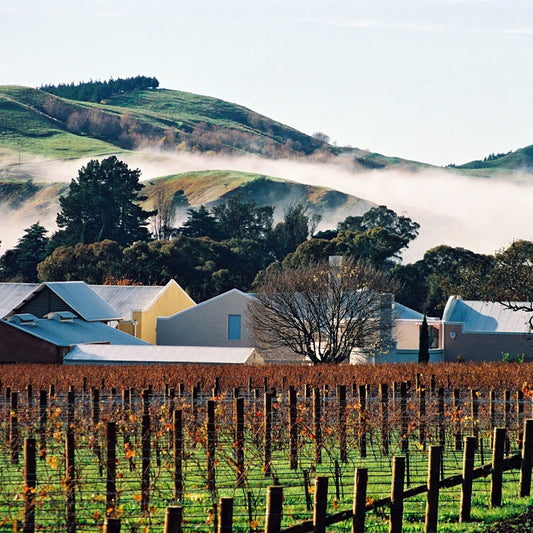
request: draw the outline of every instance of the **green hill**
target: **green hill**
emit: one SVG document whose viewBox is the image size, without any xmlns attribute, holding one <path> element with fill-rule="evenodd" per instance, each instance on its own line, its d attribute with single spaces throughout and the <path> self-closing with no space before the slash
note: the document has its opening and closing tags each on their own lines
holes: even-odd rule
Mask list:
<svg viewBox="0 0 533 533">
<path fill-rule="evenodd" d="M 143 181 L 144 188 L 141 194 L 147 198 L 142 205 L 149 210 L 157 207 L 158 198 L 174 198 L 178 191 L 183 191 L 182 202 L 176 206 L 176 222 L 178 226 L 186 217 L 186 210 L 190 207 L 197 207 L 204 205 L 209 208 L 231 195 L 242 194 L 244 198 L 253 198 L 259 206 L 270 205 L 276 207 L 275 219 L 281 218 L 286 207 L 300 203 L 307 205 L 310 214 L 320 214 L 325 225 L 332 226 L 349 215 L 361 215 L 376 204 L 328 188 L 310 186 L 262 175 L 226 170 L 214 170 L 210 171 L 190 172 Z M 23 229 L 38 221 L 50 230 L 54 228 L 56 215 L 59 209 L 59 197 L 67 191 L 68 183 L 43 182 L 26 179 L 0 179 L 0 212 L 9 217 L 9 236 L 4 232 L 0 232 L 3 241 L 0 254 L 8 248 L 13 246 L 23 233 Z"/>
<path fill-rule="evenodd" d="M 180 150 L 204 153 L 220 153 L 232 155 L 253 154 L 269 158 L 317 155 L 332 157 L 340 154 L 353 158 L 356 167 L 363 169 L 385 168 L 391 166 L 404 166 L 416 168 L 424 165 L 397 158 L 392 158 L 353 148 L 339 148 L 280 123 L 242 106 L 215 98 L 179 91 L 162 89 L 130 91 L 98 103 L 70 100 L 53 95 L 41 90 L 17 86 L 0 86 L 0 169 L 5 169 L 22 154 L 62 160 L 91 156 L 98 156 L 149 147 L 172 151 Z"/>
<path fill-rule="evenodd" d="M 145 182 L 142 194 L 147 197 L 145 204 L 146 209 L 155 209 L 158 196 L 173 196 L 181 189 L 188 203 L 183 208 L 204 205 L 208 207 L 224 201 L 229 195 L 242 194 L 244 198 L 253 198 L 259 206 L 270 205 L 276 207 L 276 215 L 282 217 L 284 207 L 301 203 L 308 206 L 311 213 L 320 214 L 324 219 L 328 218 L 336 222 L 350 215 L 361 215 L 376 204 L 324 187 L 311 186 L 262 175 L 226 170 L 214 170 L 212 171 L 188 172 L 156 179 Z"/>
<path fill-rule="evenodd" d="M 276 157 L 295 154 L 308 155 L 327 145 L 321 141 L 240 106 L 217 99 L 178 91 L 161 90 L 132 91 L 98 104 L 64 99 L 36 89 L 14 86 L 0 86 L 0 143 L 3 148 L 51 158 L 67 159 L 90 155 L 98 155 L 150 145 L 170 149 L 180 148 L 204 152 L 251 153 Z"/>
<path fill-rule="evenodd" d="M 504 154 L 492 155 L 482 160 L 474 161 L 455 167 L 461 169 L 469 169 L 473 170 L 478 169 L 492 169 L 500 171 L 522 171 L 530 173 L 533 173 L 533 145 L 532 145 Z"/>
</svg>

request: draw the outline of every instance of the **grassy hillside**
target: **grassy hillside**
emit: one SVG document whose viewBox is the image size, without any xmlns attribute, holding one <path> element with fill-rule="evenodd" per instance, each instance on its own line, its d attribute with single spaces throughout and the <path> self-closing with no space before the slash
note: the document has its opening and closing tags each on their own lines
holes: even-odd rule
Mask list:
<svg viewBox="0 0 533 533">
<path fill-rule="evenodd" d="M 322 215 L 323 227 L 335 226 L 337 222 L 349 215 L 361 215 L 375 204 L 323 187 L 313 187 L 262 175 L 226 170 L 190 172 L 145 181 L 142 193 L 147 198 L 143 203 L 144 207 L 151 210 L 156 203 L 158 195 L 173 196 L 178 190 L 183 190 L 187 202 L 177 208 L 176 221 L 177 226 L 186 218 L 186 210 L 190 207 L 197 207 L 204 205 L 209 208 L 222 201 L 230 195 L 242 193 L 245 198 L 252 198 L 260 205 L 272 205 L 276 207 L 275 218 L 280 219 L 283 215 L 283 209 L 292 204 L 302 203 L 308 205 L 310 214 L 316 213 Z M 55 221 L 59 206 L 59 197 L 68 191 L 68 183 L 41 182 L 28 179 L 0 178 L 0 214 L 9 219 L 9 227 L 0 232 L 1 249 L 0 254 L 14 245 L 23 234 L 23 230 L 38 221 L 52 232 L 55 227 Z"/>
<path fill-rule="evenodd" d="M 324 146 L 323 142 L 258 114 L 241 106 L 213 98 L 177 91 L 161 90 L 153 91 L 133 91 L 98 104 L 63 99 L 36 89 L 14 86 L 0 86 L 0 142 L 4 148 L 48 157 L 65 159 L 114 152 L 118 149 L 128 150 L 146 144 L 169 149 L 175 148 L 232 153 L 252 153 L 278 157 L 285 154 L 309 155 Z"/>
<path fill-rule="evenodd" d="M 309 207 L 310 212 L 322 215 L 323 219 L 340 220 L 350 215 L 359 215 L 371 208 L 374 204 L 358 198 L 323 187 L 315 187 L 257 174 L 223 170 L 214 171 L 189 172 L 165 177 L 145 182 L 143 193 L 147 198 L 145 206 L 150 209 L 154 207 L 157 195 L 163 191 L 167 195 L 174 195 L 179 189 L 183 191 L 190 207 L 205 205 L 209 207 L 221 202 L 230 195 L 241 194 L 246 198 L 252 198 L 260 205 L 271 205 L 276 207 L 276 217 L 282 217 L 284 208 L 301 202 Z"/>
<path fill-rule="evenodd" d="M 20 153 L 62 160 L 120 152 L 148 146 L 170 151 L 181 150 L 204 153 L 209 152 L 229 154 L 254 154 L 272 158 L 315 155 L 319 152 L 322 157 L 333 157 L 338 154 L 352 157 L 357 168 L 372 169 L 399 166 L 418 168 L 422 164 L 384 156 L 353 148 L 338 148 L 291 128 L 242 106 L 214 98 L 185 92 L 162 89 L 129 92 L 98 103 L 83 102 L 61 98 L 37 89 L 15 86 L 0 86 L 0 168 L 5 168 L 4 159 L 16 157 Z"/>
<path fill-rule="evenodd" d="M 20 152 L 55 159 L 66 159 L 75 158 L 91 155 L 99 155 L 116 152 L 118 147 L 103 140 L 69 131 L 64 120 L 54 114 L 52 109 L 55 98 L 41 91 L 28 88 L 12 86 L 0 86 L 0 144 L 2 148 L 0 157 L 16 156 Z M 74 104 L 69 104 L 74 112 L 78 107 Z"/>
<path fill-rule="evenodd" d="M 500 171 L 524 171 L 529 173 L 533 173 L 533 145 L 528 146 L 509 153 L 491 157 L 484 160 L 477 160 L 455 167 L 461 169 L 492 169 Z"/>
</svg>

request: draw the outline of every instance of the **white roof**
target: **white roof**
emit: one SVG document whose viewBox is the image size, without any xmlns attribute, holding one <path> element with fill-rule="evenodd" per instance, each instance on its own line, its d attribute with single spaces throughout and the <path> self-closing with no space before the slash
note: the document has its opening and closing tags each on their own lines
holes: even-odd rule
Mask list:
<svg viewBox="0 0 533 533">
<path fill-rule="evenodd" d="M 144 363 L 149 364 L 161 363 L 165 364 L 176 363 L 199 364 L 244 364 L 257 353 L 253 347 L 215 347 L 193 346 L 127 346 L 79 344 L 72 349 L 64 358 L 63 363 L 68 364 L 115 364 L 119 363 L 128 364 Z"/>
<path fill-rule="evenodd" d="M 91 289 L 101 298 L 118 311 L 123 319 L 132 319 L 132 311 L 137 310 L 144 310 L 148 309 L 153 301 L 158 297 L 165 287 L 161 286 L 138 286 L 132 285 L 128 286 L 112 285 L 90 285 Z"/>
<path fill-rule="evenodd" d="M 529 321 L 531 314 L 524 311 L 514 311 L 497 302 L 471 301 L 464 301 L 459 297 L 450 297 L 447 303 L 443 316 L 443 321 L 448 322 L 463 323 L 463 331 L 468 332 L 499 333 L 530 333 Z"/>
</svg>

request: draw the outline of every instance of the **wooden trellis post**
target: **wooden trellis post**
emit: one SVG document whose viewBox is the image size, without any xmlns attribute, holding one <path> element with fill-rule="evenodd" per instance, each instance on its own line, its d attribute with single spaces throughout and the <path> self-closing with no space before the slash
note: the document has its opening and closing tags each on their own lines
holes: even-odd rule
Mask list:
<svg viewBox="0 0 533 533">
<path fill-rule="evenodd" d="M 315 480 L 314 507 L 313 510 L 313 531 L 316 533 L 326 533 L 326 517 L 327 505 L 328 483 L 328 478 L 325 476 L 318 476 Z"/>
<path fill-rule="evenodd" d="M 367 390 L 365 385 L 359 385 L 359 401 L 360 405 L 359 416 L 359 440 L 360 454 L 361 458 L 366 458 L 367 454 L 367 438 L 366 405 Z"/>
<path fill-rule="evenodd" d="M 404 489 L 405 467 L 405 457 L 401 456 L 395 456 L 393 459 L 393 466 L 391 488 L 391 503 L 390 516 L 389 533 L 401 533 L 403 520 L 403 497 Z"/>
<path fill-rule="evenodd" d="M 459 519 L 459 523 L 468 522 L 470 518 L 472 497 L 473 475 L 475 457 L 475 453 L 477 446 L 477 440 L 474 436 L 465 437 L 464 444 L 464 453 L 463 457 L 462 482 Z"/>
<path fill-rule="evenodd" d="M 183 517 L 183 506 L 168 506 L 165 512 L 164 533 L 182 533 L 183 531 L 182 525 Z"/>
<path fill-rule="evenodd" d="M 219 503 L 219 510 L 220 508 L 219 516 L 218 533 L 231 533 L 233 530 L 233 498 L 229 497 L 220 498 Z"/>
<path fill-rule="evenodd" d="M 283 493 L 283 487 L 278 485 L 274 486 L 269 486 L 267 490 L 266 505 L 265 528 L 265 533 L 280 533 L 281 528 Z"/>
<path fill-rule="evenodd" d="M 35 528 L 35 499 L 36 477 L 36 443 L 34 438 L 27 438 L 25 441 L 24 452 L 25 470 L 24 474 L 25 478 L 24 509 L 24 533 L 33 533 Z"/>
<path fill-rule="evenodd" d="M 114 512 L 116 501 L 116 445 L 117 443 L 116 422 L 107 422 L 106 431 L 106 442 L 107 446 L 106 461 L 106 515 L 111 516 Z"/>
<path fill-rule="evenodd" d="M 271 464 L 272 456 L 271 452 L 272 436 L 272 395 L 268 392 L 264 392 L 263 433 L 263 471 L 265 476 L 271 476 Z"/>
<path fill-rule="evenodd" d="M 184 489 L 183 476 L 183 437 L 182 414 L 182 409 L 176 409 L 173 414 L 173 445 L 174 467 L 174 499 L 180 502 L 183 498 Z"/>
<path fill-rule="evenodd" d="M 207 400 L 207 417 L 206 421 L 207 435 L 207 452 L 206 456 L 207 464 L 207 487 L 211 494 L 214 494 L 216 489 L 215 474 L 215 461 L 216 439 L 215 416 L 215 401 L 211 399 L 212 400 Z"/>
<path fill-rule="evenodd" d="M 150 415 L 148 414 L 143 414 L 142 417 L 141 438 L 142 458 L 141 485 L 141 514 L 149 514 L 150 496 L 150 472 L 151 438 Z"/>
<path fill-rule="evenodd" d="M 66 525 L 67 533 L 75 533 L 76 529 L 76 521 L 75 498 L 76 482 L 75 459 L 75 445 L 74 434 L 72 430 L 68 430 L 66 437 L 66 448 L 65 453 L 66 465 L 65 474 L 66 496 Z"/>
<path fill-rule="evenodd" d="M 419 440 L 423 450 L 426 451 L 426 400 L 426 391 L 424 387 L 421 387 L 419 391 Z"/>
<path fill-rule="evenodd" d="M 296 391 L 293 386 L 290 386 L 289 391 L 289 434 L 290 470 L 296 470 L 298 466 L 298 435 L 297 412 L 297 402 Z"/>
<path fill-rule="evenodd" d="M 495 428 L 494 433 L 494 442 L 492 462 L 491 492 L 490 497 L 490 507 L 497 507 L 501 506 L 502 494 L 503 472 L 503 462 L 505 446 L 506 430 L 505 428 Z"/>
<path fill-rule="evenodd" d="M 388 455 L 389 451 L 389 433 L 388 410 L 388 385 L 384 383 L 381 383 L 379 388 L 380 400 L 381 422 L 381 449 L 383 455 Z"/>
<path fill-rule="evenodd" d="M 338 416 L 338 427 L 339 449 L 340 459 L 343 463 L 347 462 L 347 454 L 346 431 L 346 385 L 338 385 L 337 388 Z"/>
<path fill-rule="evenodd" d="M 235 434 L 234 437 L 236 464 L 236 486 L 240 487 L 244 486 L 244 407 L 244 397 L 238 397 L 234 399 Z"/>
<path fill-rule="evenodd" d="M 401 447 L 402 453 L 408 454 L 409 449 L 408 422 L 407 409 L 407 385 L 404 381 L 400 385 L 400 402 L 401 424 Z"/>
<path fill-rule="evenodd" d="M 428 470 L 427 498 L 425 520 L 425 533 L 434 533 L 437 531 L 438 515 L 439 491 L 439 485 L 440 465 L 442 458 L 442 446 L 431 446 L 429 459 Z"/>
<path fill-rule="evenodd" d="M 462 444 L 461 417 L 461 405 L 460 390 L 456 388 L 453 392 L 453 411 L 454 415 L 455 437 L 455 449 L 460 451 Z"/>
<path fill-rule="evenodd" d="M 354 487 L 353 508 L 352 533 L 364 533 L 365 529 L 366 501 L 368 474 L 368 470 L 365 468 L 356 468 L 355 471 Z"/>
<path fill-rule="evenodd" d="M 322 442 L 321 419 L 321 396 L 319 388 L 315 387 L 313 390 L 313 422 L 315 442 L 315 462 L 319 465 L 322 461 Z"/>
</svg>

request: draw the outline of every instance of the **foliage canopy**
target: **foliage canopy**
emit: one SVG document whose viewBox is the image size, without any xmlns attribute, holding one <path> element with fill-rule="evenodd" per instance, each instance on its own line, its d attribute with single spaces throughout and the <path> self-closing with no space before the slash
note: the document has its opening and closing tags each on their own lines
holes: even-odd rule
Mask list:
<svg viewBox="0 0 533 533">
<path fill-rule="evenodd" d="M 79 170 L 77 179 L 72 179 L 67 195 L 60 198 L 60 209 L 56 221 L 60 230 L 53 238 L 55 245 L 73 245 L 77 243 L 90 243 L 110 239 L 121 245 L 128 245 L 138 240 L 146 240 L 150 237 L 147 227 L 149 217 L 153 214 L 142 209 L 137 203 L 142 198 L 138 195 L 143 186 L 139 183 L 140 170 L 132 170 L 114 155 L 101 161 L 93 160 Z"/>
</svg>

